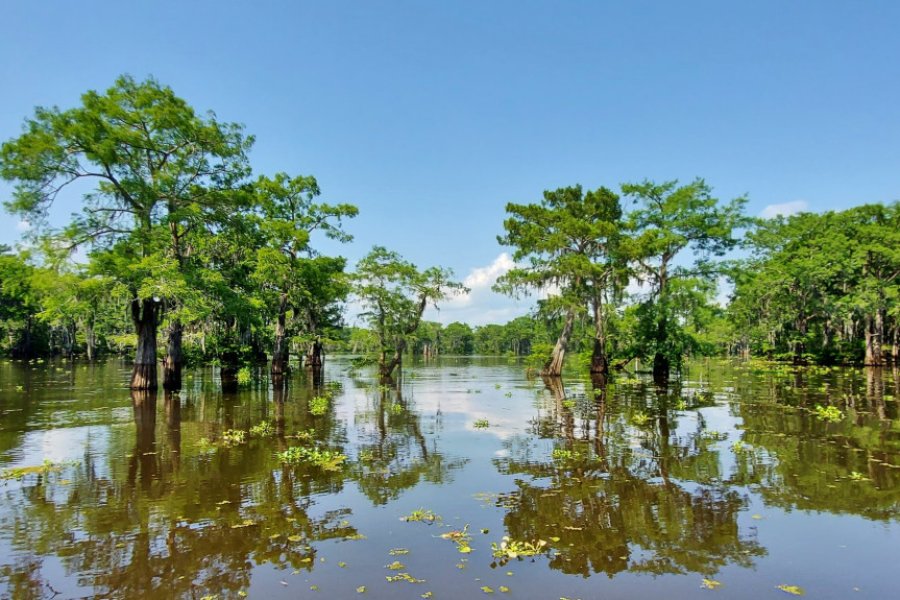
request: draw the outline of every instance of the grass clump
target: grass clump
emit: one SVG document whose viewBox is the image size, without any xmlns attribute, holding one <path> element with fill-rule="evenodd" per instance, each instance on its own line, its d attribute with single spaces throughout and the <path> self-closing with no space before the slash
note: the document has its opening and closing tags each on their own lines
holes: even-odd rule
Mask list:
<svg viewBox="0 0 900 600">
<path fill-rule="evenodd" d="M 326 396 L 314 396 L 309 403 L 309 412 L 315 416 L 323 416 L 328 411 L 329 405 L 329 398 Z"/>
</svg>

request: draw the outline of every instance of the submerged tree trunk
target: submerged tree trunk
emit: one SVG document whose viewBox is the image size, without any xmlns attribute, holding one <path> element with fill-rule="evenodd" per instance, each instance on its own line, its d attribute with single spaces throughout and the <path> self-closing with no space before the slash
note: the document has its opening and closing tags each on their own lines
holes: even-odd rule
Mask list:
<svg viewBox="0 0 900 600">
<path fill-rule="evenodd" d="M 157 342 L 158 316 L 158 304 L 151 298 L 145 299 L 134 299 L 131 303 L 131 314 L 137 337 L 137 344 L 134 365 L 130 384 L 130 388 L 134 390 L 154 390 L 158 388 L 157 373 Z"/>
<path fill-rule="evenodd" d="M 307 368 L 314 369 L 314 370 L 322 368 L 324 363 L 323 358 L 323 344 L 320 337 L 317 335 L 311 344 L 307 352 L 306 363 Z"/>
<path fill-rule="evenodd" d="M 238 363 L 239 363 L 237 353 L 233 351 L 228 351 L 222 354 L 220 372 L 221 387 L 223 392 L 236 392 L 238 388 L 238 381 L 237 377 L 239 368 Z"/>
<path fill-rule="evenodd" d="M 94 357 L 95 343 L 93 325 L 93 319 L 89 319 L 84 323 L 86 346 L 86 356 L 88 361 L 93 361 Z"/>
<path fill-rule="evenodd" d="M 609 362 L 606 350 L 606 339 L 605 322 L 603 312 L 602 296 L 598 293 L 593 302 L 594 311 L 595 333 L 591 363 L 590 372 L 593 376 L 606 378 L 609 370 Z"/>
<path fill-rule="evenodd" d="M 406 345 L 405 340 L 401 340 L 396 347 L 393 355 L 390 360 L 386 360 L 386 354 L 382 352 L 379 366 L 380 370 L 380 377 L 382 381 L 388 383 L 393 381 L 393 374 L 396 369 L 402 369 L 402 355 Z"/>
<path fill-rule="evenodd" d="M 876 316 L 867 315 L 865 319 L 865 360 L 864 362 L 866 366 L 882 366 L 882 345 L 883 321 L 880 311 L 876 311 Z"/>
<path fill-rule="evenodd" d="M 653 367 L 653 374 L 654 380 L 657 385 L 667 385 L 671 366 L 670 358 L 659 348 L 667 343 L 667 321 L 664 313 L 657 321 L 657 326 L 656 339 L 657 349 L 654 356 Z"/>
<path fill-rule="evenodd" d="M 172 391 L 181 389 L 182 383 L 182 372 L 184 359 L 182 346 L 183 330 L 183 325 L 179 319 L 175 319 L 170 324 L 167 331 L 167 353 L 163 363 L 163 372 L 164 376 L 163 385 L 164 389 Z"/>
<path fill-rule="evenodd" d="M 891 358 L 892 362 L 895 366 L 898 364 L 898 360 L 900 360 L 900 325 L 895 325 L 893 329 L 893 333 L 891 351 Z"/>
<path fill-rule="evenodd" d="M 557 377 L 561 376 L 566 352 L 573 328 L 575 317 L 575 310 L 570 308 L 566 314 L 564 326 L 551 355 L 549 359 L 545 364 L 541 372 L 541 376 L 546 377 Z"/>
<path fill-rule="evenodd" d="M 271 374 L 274 385 L 281 385 L 289 367 L 289 348 L 286 342 L 286 323 L 287 301 L 287 294 L 282 293 L 279 303 L 279 310 L 277 319 L 275 325 L 275 335 L 271 368 Z"/>
</svg>

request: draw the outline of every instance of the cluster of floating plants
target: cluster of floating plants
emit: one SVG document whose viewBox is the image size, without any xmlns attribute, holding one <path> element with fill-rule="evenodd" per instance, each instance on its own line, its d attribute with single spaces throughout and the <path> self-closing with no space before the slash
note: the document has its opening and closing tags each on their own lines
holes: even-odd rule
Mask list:
<svg viewBox="0 0 900 600">
<path fill-rule="evenodd" d="M 311 414 L 315 416 L 322 416 L 326 414 L 328 410 L 330 402 L 330 398 L 326 395 L 319 395 L 312 398 L 309 402 L 309 407 L 308 409 Z"/>
<path fill-rule="evenodd" d="M 0 472 L 0 480 L 21 480 L 31 475 L 46 476 L 52 474 L 58 473 L 62 470 L 64 466 L 73 464 L 75 463 L 55 463 L 49 460 L 44 460 L 41 465 L 6 468 Z"/>
<path fill-rule="evenodd" d="M 429 509 L 420 508 L 413 511 L 408 515 L 401 517 L 401 521 L 412 522 L 424 522 L 430 524 L 442 520 L 442 518 Z"/>
<path fill-rule="evenodd" d="M 538 540 L 533 542 L 512 540 L 509 536 L 504 536 L 500 544 L 492 543 L 492 553 L 495 558 L 500 558 L 502 564 L 511 559 L 534 556 L 548 552 L 547 542 L 543 540 Z"/>
<path fill-rule="evenodd" d="M 275 434 L 275 428 L 273 424 L 268 421 L 263 421 L 256 425 L 255 425 L 250 428 L 249 432 L 252 437 L 270 437 Z"/>
<path fill-rule="evenodd" d="M 830 406 L 824 407 L 820 405 L 816 405 L 814 410 L 818 418 L 830 422 L 835 423 L 841 421 L 844 416 L 841 410 L 834 406 Z"/>
<path fill-rule="evenodd" d="M 307 464 L 315 466 L 325 470 L 338 470 L 347 458 L 344 454 L 326 449 L 316 448 L 311 448 L 303 446 L 293 446 L 276 455 L 281 462 L 289 464 Z"/>
<path fill-rule="evenodd" d="M 473 423 L 473 427 L 477 429 L 485 429 L 490 427 L 490 422 L 486 419 L 482 418 L 477 420 Z"/>
</svg>

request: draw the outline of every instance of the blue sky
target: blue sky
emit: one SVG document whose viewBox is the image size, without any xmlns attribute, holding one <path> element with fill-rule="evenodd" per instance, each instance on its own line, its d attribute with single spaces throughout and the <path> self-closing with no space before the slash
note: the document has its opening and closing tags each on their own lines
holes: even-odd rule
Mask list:
<svg viewBox="0 0 900 600">
<path fill-rule="evenodd" d="M 341 251 L 353 261 L 379 242 L 422 266 L 447 265 L 476 289 L 470 297 L 446 305 L 439 320 L 505 321 L 530 307 L 488 293 L 491 278 L 508 266 L 494 237 L 502 230 L 505 203 L 539 200 L 542 190 L 571 184 L 616 186 L 625 181 L 705 178 L 723 200 L 747 193 L 750 213 L 837 209 L 861 203 L 890 201 L 900 197 L 900 2 L 722 2 L 718 1 L 544 2 L 511 1 L 447 2 L 228 2 L 122 2 L 5 0 L 0 6 L 0 140 L 15 136 L 35 105 L 74 106 L 85 89 L 106 89 L 120 73 L 157 77 L 200 110 L 213 109 L 221 119 L 242 122 L 257 139 L 251 158 L 257 173 L 315 174 L 327 201 L 357 203 L 361 215 L 349 227 L 357 240 Z M 0 243 L 17 240 L 17 219 L 4 214 Z M 57 223 L 78 207 L 78 197 L 68 197 L 57 206 Z M 0 196 L 7 197 L 11 188 L 0 182 Z"/>
</svg>

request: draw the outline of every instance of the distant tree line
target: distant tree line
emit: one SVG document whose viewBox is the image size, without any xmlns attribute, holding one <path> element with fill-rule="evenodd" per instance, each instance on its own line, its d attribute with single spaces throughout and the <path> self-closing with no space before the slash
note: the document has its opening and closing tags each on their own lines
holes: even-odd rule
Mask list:
<svg viewBox="0 0 900 600">
<path fill-rule="evenodd" d="M 744 198 L 721 203 L 702 179 L 687 184 L 643 182 L 584 192 L 579 185 L 547 191 L 535 203 L 509 203 L 499 243 L 512 247 L 517 266 L 499 279 L 494 289 L 515 296 L 534 294 L 539 298 L 532 314 L 501 325 L 438 324 L 422 320 L 427 307 L 466 290 L 444 267 L 422 269 L 378 245 L 349 272 L 344 257 L 322 255 L 315 246 L 322 237 L 350 243 L 346 223 L 359 212 L 353 204 L 323 204 L 315 177 L 304 175 L 253 175 L 248 153 L 254 141 L 238 124 L 220 122 L 214 113 L 199 114 L 169 88 L 151 79 L 139 82 L 125 75 L 104 93 L 88 91 L 75 109 L 37 108 L 20 135 L 0 147 L 0 176 L 15 186 L 6 210 L 31 224 L 28 246 L 18 252 L 0 246 L 0 352 L 17 357 L 129 354 L 133 357 L 132 389 L 156 389 L 160 361 L 164 388 L 178 389 L 185 364 L 220 364 L 223 386 L 235 386 L 241 366 L 266 360 L 275 385 L 283 381 L 292 354 L 310 369 L 320 369 L 324 350 L 371 354 L 383 379 L 390 379 L 408 354 L 484 354 L 526 356 L 546 376 L 559 376 L 569 353 L 580 353 L 591 373 L 602 377 L 636 357 L 647 361 L 661 380 L 688 355 L 750 354 L 801 361 L 881 364 L 898 354 L 898 277 L 900 273 L 899 204 L 861 206 L 845 211 L 757 221 L 744 215 Z M 61 229 L 46 226 L 52 204 L 63 193 L 81 193 L 81 210 Z M 351 294 L 363 308 L 365 328 L 345 327 L 341 310 Z M 726 309 L 715 302 L 718 280 L 731 279 L 734 297 Z M 725 260 L 733 249 L 749 258 Z"/>
</svg>

